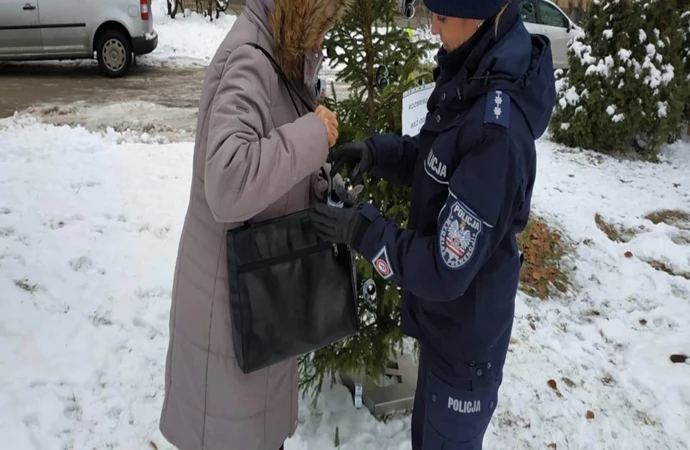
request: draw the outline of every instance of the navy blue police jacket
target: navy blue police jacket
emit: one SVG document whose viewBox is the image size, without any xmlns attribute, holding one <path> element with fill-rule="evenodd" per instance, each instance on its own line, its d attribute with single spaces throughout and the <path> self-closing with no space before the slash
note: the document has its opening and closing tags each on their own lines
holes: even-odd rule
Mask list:
<svg viewBox="0 0 690 450">
<path fill-rule="evenodd" d="M 358 249 L 383 278 L 397 283 L 401 289 L 401 327 L 404 334 L 419 339 L 428 355 L 456 372 L 483 372 L 469 367 L 486 367 L 499 374 L 505 360 L 511 332 L 521 263 L 515 235 L 523 230 L 527 223 L 536 171 L 535 141 L 545 132 L 555 103 L 555 91 L 551 50 L 548 38 L 530 34 L 521 22 L 515 1 L 511 3 L 495 30 L 493 24 L 486 25 L 470 49 L 460 48 L 458 57 L 441 49 L 435 76 L 436 86 L 428 101 L 426 122 L 415 137 L 376 133 L 366 142 L 374 148 L 377 160 L 370 173 L 375 177 L 411 187 L 412 193 L 407 229 L 402 229 L 369 204 L 365 204 L 362 212 L 371 222 Z"/>
</svg>

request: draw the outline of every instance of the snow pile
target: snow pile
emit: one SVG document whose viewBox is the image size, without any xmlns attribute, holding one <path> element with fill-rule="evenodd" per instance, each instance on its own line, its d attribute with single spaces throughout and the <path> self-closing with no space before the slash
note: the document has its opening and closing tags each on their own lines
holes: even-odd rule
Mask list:
<svg viewBox="0 0 690 450">
<path fill-rule="evenodd" d="M 173 268 L 189 193 L 192 143 L 159 144 L 154 136 L 145 140 L 107 130 L 102 132 L 43 124 L 25 117 L 0 120 L 0 349 L 0 440 L 12 449 L 103 448 L 148 448 L 153 441 L 161 450 L 170 448 L 157 430 L 162 396 Z M 690 354 L 690 279 L 690 227 L 684 220 L 654 223 L 643 216 L 661 208 L 690 212 L 690 145 L 676 145 L 664 151 L 662 164 L 624 162 L 539 141 L 539 169 L 533 208 L 573 240 L 574 292 L 567 298 L 542 301 L 519 295 L 512 343 L 497 413 L 486 437 L 486 449 L 533 449 L 555 444 L 560 449 L 683 449 L 690 439 L 690 365 L 670 362 L 670 354 Z M 364 410 L 355 410 L 344 386 L 324 390 L 315 409 L 302 401 L 298 434 L 286 443 L 286 450 L 331 450 L 337 426 L 343 450 L 409 450 L 410 417 L 379 423 Z M 597 212 L 606 221 L 633 231 L 625 242 L 612 241 L 594 224 Z"/>
<path fill-rule="evenodd" d="M 179 12 L 174 20 L 167 16 L 166 0 L 153 0 L 152 5 L 152 12 L 154 20 L 154 28 L 159 35 L 158 46 L 151 54 L 142 56 L 137 61 L 144 65 L 162 65 L 171 66 L 208 65 L 237 18 L 235 15 L 221 13 L 218 19 L 211 22 L 208 18 L 196 13 L 191 13 L 186 16 Z"/>
</svg>

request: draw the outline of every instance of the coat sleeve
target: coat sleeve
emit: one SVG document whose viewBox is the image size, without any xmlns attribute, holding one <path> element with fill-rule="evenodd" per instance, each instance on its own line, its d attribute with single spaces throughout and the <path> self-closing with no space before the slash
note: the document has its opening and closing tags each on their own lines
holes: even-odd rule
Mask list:
<svg viewBox="0 0 690 450">
<path fill-rule="evenodd" d="M 451 301 L 462 296 L 482 267 L 492 255 L 505 235 L 509 232 L 516 211 L 520 208 L 524 198 L 524 170 L 505 130 L 491 129 L 477 147 L 466 155 L 450 179 L 447 200 L 437 219 L 437 233 L 433 236 L 424 236 L 415 231 L 401 229 L 393 222 L 385 218 L 369 204 L 364 206 L 363 212 L 372 222 L 364 236 L 360 249 L 361 254 L 370 261 L 381 276 L 395 282 L 418 297 L 430 301 Z"/>
<path fill-rule="evenodd" d="M 412 187 L 414 170 L 419 151 L 419 139 L 418 135 L 413 137 L 407 136 L 400 136 L 393 134 L 380 134 L 376 133 L 370 137 L 368 142 L 373 148 L 376 160 L 376 164 L 371 168 L 370 173 L 377 178 L 381 178 L 395 184 Z"/>
<path fill-rule="evenodd" d="M 207 150 L 205 164 L 205 194 L 214 218 L 220 222 L 238 222 L 250 219 L 279 199 L 301 181 L 317 171 L 326 161 L 328 150 L 327 129 L 314 113 L 309 113 L 292 122 L 273 128 L 271 113 L 271 89 L 275 71 L 261 52 L 248 46 L 242 46 L 232 52 L 227 61 L 218 89 L 210 106 L 209 114 Z M 271 129 L 265 136 L 263 129 Z"/>
</svg>

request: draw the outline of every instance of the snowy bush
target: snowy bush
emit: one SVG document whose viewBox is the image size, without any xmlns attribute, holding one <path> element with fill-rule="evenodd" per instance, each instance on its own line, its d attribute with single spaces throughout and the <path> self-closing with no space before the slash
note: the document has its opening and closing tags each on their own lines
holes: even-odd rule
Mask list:
<svg viewBox="0 0 690 450">
<path fill-rule="evenodd" d="M 681 27 L 681 33 L 683 37 L 682 51 L 681 58 L 682 56 L 685 78 L 685 94 L 683 97 L 685 100 L 685 107 L 684 120 L 690 124 L 690 1 L 684 8 L 680 11 Z"/>
<path fill-rule="evenodd" d="M 683 106 L 684 72 L 681 55 L 682 37 L 680 33 L 680 18 L 674 4 L 665 0 L 594 0 L 582 33 L 575 37 L 569 49 L 570 70 L 558 86 L 558 100 L 550 128 L 555 140 L 570 146 L 588 148 L 607 153 L 626 153 L 632 150 L 646 157 L 654 158 L 659 147 L 679 130 Z"/>
</svg>

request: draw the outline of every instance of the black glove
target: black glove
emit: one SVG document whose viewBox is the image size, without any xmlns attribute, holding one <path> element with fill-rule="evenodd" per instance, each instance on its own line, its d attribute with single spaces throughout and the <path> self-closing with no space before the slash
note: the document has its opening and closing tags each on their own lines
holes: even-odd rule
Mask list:
<svg viewBox="0 0 690 450">
<path fill-rule="evenodd" d="M 376 164 L 374 149 L 365 141 L 355 141 L 343 145 L 331 152 L 330 157 L 332 164 L 331 177 L 338 172 L 345 166 L 352 183 L 355 184 L 360 180 L 362 175 L 370 170 L 372 166 Z"/>
<path fill-rule="evenodd" d="M 317 203 L 313 206 L 311 215 L 312 223 L 320 237 L 324 240 L 330 242 L 344 244 L 348 245 L 358 251 L 364 235 L 370 224 L 370 223 L 361 213 L 362 203 L 346 190 L 344 186 L 338 185 L 335 188 L 335 192 L 343 203 L 342 207 L 331 206 L 325 203 Z"/>
</svg>

